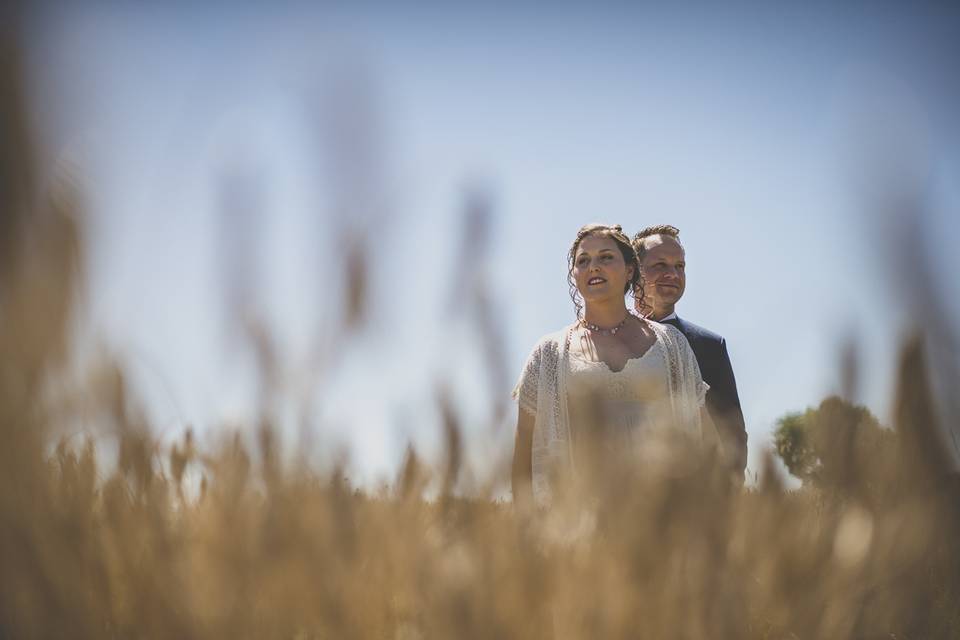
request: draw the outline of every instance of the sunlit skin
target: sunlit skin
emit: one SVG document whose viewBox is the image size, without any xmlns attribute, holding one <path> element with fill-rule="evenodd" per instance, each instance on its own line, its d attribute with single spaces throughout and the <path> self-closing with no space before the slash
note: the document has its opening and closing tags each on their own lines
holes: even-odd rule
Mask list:
<svg viewBox="0 0 960 640">
<path fill-rule="evenodd" d="M 625 318 L 627 311 L 624 299 L 624 288 L 633 276 L 633 265 L 627 266 L 615 241 L 609 237 L 595 236 L 587 236 L 580 243 L 575 256 L 572 274 L 577 288 L 584 301 L 584 318 L 586 322 L 602 327 L 614 327 Z"/>
<path fill-rule="evenodd" d="M 676 303 L 681 299 L 685 289 L 685 253 L 683 248 L 674 237 L 663 235 L 655 235 L 644 239 L 646 251 L 641 263 L 641 272 L 644 282 L 644 298 L 643 305 L 638 304 L 638 312 L 658 321 L 674 313 Z"/>
</svg>

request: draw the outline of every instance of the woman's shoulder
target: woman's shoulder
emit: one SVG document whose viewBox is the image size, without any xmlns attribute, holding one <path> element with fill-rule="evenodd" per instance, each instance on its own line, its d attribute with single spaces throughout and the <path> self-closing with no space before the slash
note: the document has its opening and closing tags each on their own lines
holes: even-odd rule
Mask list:
<svg viewBox="0 0 960 640">
<path fill-rule="evenodd" d="M 548 354 L 557 355 L 566 341 L 569 331 L 576 325 L 569 325 L 562 329 L 546 334 L 540 337 L 531 350 L 531 357 L 538 357 L 542 354 Z"/>
<path fill-rule="evenodd" d="M 569 332 L 576 327 L 576 324 L 572 324 L 566 326 L 561 329 L 543 335 L 537 342 L 535 346 L 540 347 L 546 345 L 559 345 L 565 342 Z"/>
</svg>

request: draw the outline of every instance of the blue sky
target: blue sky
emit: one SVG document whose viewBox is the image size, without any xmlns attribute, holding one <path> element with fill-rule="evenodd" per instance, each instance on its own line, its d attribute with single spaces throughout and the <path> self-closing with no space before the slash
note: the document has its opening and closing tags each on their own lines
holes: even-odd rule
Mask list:
<svg viewBox="0 0 960 640">
<path fill-rule="evenodd" d="M 960 239 L 960 136 L 954 114 L 960 113 L 960 12 L 943 5 L 833 4 L 772 7 L 762 3 L 664 9 L 617 4 L 466 7 L 361 5 L 261 9 L 121 8 L 108 3 L 35 14 L 31 22 L 30 50 L 37 118 L 45 127 L 49 155 L 82 157 L 91 197 L 89 332 L 121 352 L 161 434 L 178 434 L 186 421 L 213 439 L 225 421 L 244 421 L 257 406 L 256 379 L 225 300 L 223 250 L 245 240 L 223 203 L 225 189 L 254 195 L 240 277 L 280 344 L 284 374 L 280 414 L 291 441 L 301 430 L 296 399 L 311 398 L 310 422 L 318 440 L 350 444 L 359 476 L 373 477 L 399 460 L 408 438 L 435 452 L 440 438 L 434 401 L 438 379 L 453 389 L 475 450 L 486 453 L 509 443 L 509 425 L 491 429 L 488 398 L 504 399 L 536 338 L 573 320 L 566 284 L 565 254 L 578 226 L 591 221 L 618 222 L 631 231 L 656 222 L 677 225 L 688 253 L 688 286 L 679 313 L 727 337 L 746 417 L 754 467 L 775 419 L 840 389 L 839 347 L 852 336 L 861 347 L 863 375 L 856 398 L 887 417 L 897 339 L 922 310 L 906 309 L 897 274 L 909 283 L 911 268 L 877 239 L 884 218 L 869 208 L 869 191 L 904 176 L 917 174 L 931 205 L 923 224 L 947 306 L 959 315 L 956 242 Z M 338 331 L 343 229 L 370 229 L 376 240 L 363 255 L 372 272 L 369 324 L 358 336 Z M 471 327 L 469 299 L 461 274 L 482 273 L 504 341 L 505 380 L 483 376 L 484 351 Z M 492 203 L 487 250 L 462 239 L 464 195 L 479 191 Z M 322 373 L 315 372 L 310 355 L 344 341 Z"/>
</svg>

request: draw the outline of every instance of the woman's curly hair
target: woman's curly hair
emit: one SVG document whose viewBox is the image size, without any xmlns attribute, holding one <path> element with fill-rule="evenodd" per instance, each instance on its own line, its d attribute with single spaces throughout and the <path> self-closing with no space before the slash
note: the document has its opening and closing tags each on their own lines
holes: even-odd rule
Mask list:
<svg viewBox="0 0 960 640">
<path fill-rule="evenodd" d="M 573 271 L 576 254 L 583 239 L 589 236 L 606 237 L 613 239 L 622 255 L 626 265 L 634 267 L 632 276 L 626 284 L 624 290 L 624 295 L 631 293 L 635 303 L 643 299 L 644 293 L 642 279 L 640 275 L 640 267 L 636 252 L 629 238 L 623 231 L 621 225 L 611 225 L 596 223 L 591 223 L 580 228 L 568 254 L 568 283 L 571 298 L 573 302 L 578 320 L 582 319 L 583 302 L 573 277 Z"/>
</svg>

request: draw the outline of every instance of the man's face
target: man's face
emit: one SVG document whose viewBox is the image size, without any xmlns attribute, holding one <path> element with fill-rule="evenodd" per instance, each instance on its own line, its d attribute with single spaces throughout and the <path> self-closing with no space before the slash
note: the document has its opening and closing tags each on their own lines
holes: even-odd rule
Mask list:
<svg viewBox="0 0 960 640">
<path fill-rule="evenodd" d="M 658 310 L 671 309 L 682 296 L 685 289 L 685 254 L 681 245 L 673 237 L 660 234 L 644 239 L 647 250 L 641 264 L 646 304 Z"/>
</svg>

